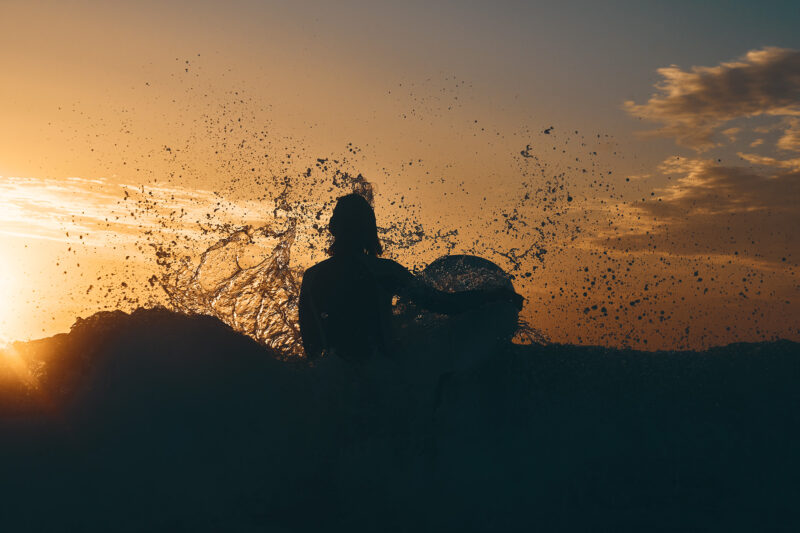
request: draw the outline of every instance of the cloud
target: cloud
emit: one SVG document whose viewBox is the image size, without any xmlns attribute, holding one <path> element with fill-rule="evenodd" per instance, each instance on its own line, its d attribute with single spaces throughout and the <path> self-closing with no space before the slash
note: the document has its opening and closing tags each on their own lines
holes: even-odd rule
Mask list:
<svg viewBox="0 0 800 533">
<path fill-rule="evenodd" d="M 784 132 L 782 137 L 777 141 L 777 147 L 783 150 L 800 152 L 800 120 L 794 118 L 787 120 L 787 127 Z"/>
<path fill-rule="evenodd" d="M 800 116 L 800 50 L 768 47 L 763 49 L 750 51 L 738 60 L 711 67 L 694 66 L 687 72 L 674 65 L 657 70 L 663 81 L 656 85 L 657 92 L 643 105 L 627 100 L 623 107 L 632 115 L 663 124 L 655 133 L 675 138 L 678 143 L 702 151 L 714 147 L 713 136 L 721 126 L 734 119 L 764 115 L 777 116 Z M 783 145 L 796 148 L 797 137 L 789 136 Z"/>
<path fill-rule="evenodd" d="M 738 134 L 742 131 L 742 128 L 736 127 L 732 127 L 722 131 L 722 134 L 726 136 L 730 142 L 735 142 Z"/>
<path fill-rule="evenodd" d="M 682 176 L 674 184 L 656 192 L 656 198 L 634 204 L 628 217 L 636 221 L 639 228 L 617 237 L 610 243 L 613 247 L 628 250 L 655 250 L 678 255 L 739 255 L 769 262 L 780 262 L 793 251 L 800 250 L 800 235 L 796 230 L 800 225 L 800 212 L 797 208 L 797 200 L 800 196 L 800 159 L 793 166 L 778 160 L 759 160 L 752 156 L 752 161 L 760 165 L 756 167 L 723 166 L 706 159 L 673 158 L 664 162 L 660 168 L 664 173 Z"/>
<path fill-rule="evenodd" d="M 800 171 L 800 158 L 788 159 L 786 160 L 753 154 L 748 154 L 739 152 L 737 155 L 748 162 L 758 165 L 780 168 L 792 170 L 796 171 Z"/>
<path fill-rule="evenodd" d="M 677 209 L 690 215 L 699 212 L 717 213 L 721 212 L 766 211 L 784 210 L 796 212 L 796 200 L 800 195 L 800 160 L 794 165 L 786 165 L 784 161 L 769 160 L 769 163 L 775 162 L 779 168 L 786 168 L 790 172 L 778 173 L 770 173 L 757 168 L 719 165 L 710 160 L 698 159 L 684 159 L 677 163 L 670 160 L 661 165 L 662 171 L 685 174 L 675 185 L 662 190 L 661 202 L 649 202 L 644 209 L 653 215 L 664 214 L 665 210 Z"/>
<path fill-rule="evenodd" d="M 112 241 L 136 242 L 146 230 L 186 235 L 200 233 L 199 224 L 209 224 L 209 213 L 213 212 L 215 222 L 231 222 L 242 224 L 258 212 L 259 205 L 226 201 L 210 191 L 185 189 L 177 187 L 155 186 L 144 187 L 115 183 L 102 179 L 66 178 L 36 178 L 0 177 L 0 233 L 18 237 L 69 242 L 78 237 L 86 243 L 102 247 Z"/>
</svg>

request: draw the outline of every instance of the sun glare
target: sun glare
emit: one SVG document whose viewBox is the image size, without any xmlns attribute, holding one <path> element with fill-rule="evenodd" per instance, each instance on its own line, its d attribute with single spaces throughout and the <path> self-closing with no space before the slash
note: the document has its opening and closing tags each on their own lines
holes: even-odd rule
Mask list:
<svg viewBox="0 0 800 533">
<path fill-rule="evenodd" d="M 5 364 L 0 368 L 5 367 L 9 370 L 30 389 L 39 389 L 39 382 L 36 376 L 29 366 L 12 344 L 6 342 L 5 346 L 0 347 L 0 356 Z"/>
<path fill-rule="evenodd" d="M 34 389 L 38 388 L 38 380 L 26 362 L 14 346 L 9 322 L 14 316 L 15 311 L 14 300 L 14 294 L 18 280 L 15 269 L 11 266 L 8 256 L 0 255 L 0 367 L 13 373 L 16 377 L 30 388 Z"/>
<path fill-rule="evenodd" d="M 8 321 L 13 315 L 13 299 L 14 285 L 16 282 L 16 276 L 6 256 L 0 255 L 0 350 L 8 346 L 10 334 Z"/>
</svg>

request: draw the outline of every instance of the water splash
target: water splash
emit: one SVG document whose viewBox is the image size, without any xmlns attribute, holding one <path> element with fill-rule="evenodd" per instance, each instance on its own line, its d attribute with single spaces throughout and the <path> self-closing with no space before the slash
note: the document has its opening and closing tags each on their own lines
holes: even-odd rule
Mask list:
<svg viewBox="0 0 800 533">
<path fill-rule="evenodd" d="M 257 227 L 249 226 L 238 228 L 219 227 L 222 238 L 201 253 L 196 263 L 189 257 L 178 253 L 173 247 L 161 245 L 155 247 L 162 273 L 158 281 L 164 290 L 173 309 L 189 314 L 202 314 L 216 317 L 237 331 L 247 335 L 286 358 L 305 357 L 299 330 L 298 301 L 303 269 L 291 264 L 293 248 L 299 231 L 306 233 L 321 232 L 320 220 L 323 208 L 310 201 L 301 201 L 293 196 L 293 183 L 287 178 L 281 191 L 274 199 L 274 207 L 269 223 Z M 334 172 L 331 189 L 343 192 L 356 192 L 373 202 L 373 187 L 363 176 L 340 172 Z"/>
<path fill-rule="evenodd" d="M 187 256 L 176 260 L 175 254 L 165 249 L 159 250 L 160 264 L 164 271 L 159 281 L 174 309 L 189 314 L 202 314 L 216 317 L 234 329 L 273 349 L 287 359 L 304 357 L 298 318 L 298 301 L 303 269 L 291 266 L 291 256 L 299 225 L 308 224 L 282 195 L 279 199 L 274 224 L 257 227 L 245 226 L 225 236 L 202 253 L 196 265 Z M 471 257 L 482 262 L 482 268 L 466 269 L 458 263 L 445 272 L 436 260 L 420 273 L 420 278 L 440 290 L 451 291 L 467 290 L 481 286 L 496 286 L 513 287 L 510 275 L 489 261 Z M 408 246 L 424 241 L 450 241 L 458 232 L 427 234 L 421 226 L 412 231 L 404 226 L 395 224 L 381 230 L 393 243 Z M 548 342 L 547 336 L 521 319 L 514 341 L 526 344 Z M 372 189 L 367 181 L 360 177 L 346 186 L 372 200 Z"/>
<path fill-rule="evenodd" d="M 284 228 L 275 229 L 270 226 L 241 228 L 221 240 L 202 253 L 196 267 L 187 259 L 169 267 L 160 281 L 173 307 L 185 313 L 210 315 L 218 318 L 234 329 L 251 337 L 287 357 L 301 356 L 303 352 L 298 329 L 298 300 L 301 271 L 290 266 L 290 255 L 296 232 L 296 221 L 289 219 Z M 250 266 L 256 253 L 266 248 L 267 252 L 262 260 Z"/>
</svg>

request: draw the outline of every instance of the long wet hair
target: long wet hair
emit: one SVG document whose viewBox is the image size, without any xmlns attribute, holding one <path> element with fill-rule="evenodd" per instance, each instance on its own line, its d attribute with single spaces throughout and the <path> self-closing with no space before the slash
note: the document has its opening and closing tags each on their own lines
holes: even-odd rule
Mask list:
<svg viewBox="0 0 800 533">
<path fill-rule="evenodd" d="M 361 194 L 353 193 L 338 198 L 329 223 L 329 230 L 334 239 L 328 251 L 329 255 L 335 255 L 343 253 L 365 253 L 372 256 L 379 256 L 383 250 L 378 236 L 375 213 L 366 199 Z"/>
</svg>

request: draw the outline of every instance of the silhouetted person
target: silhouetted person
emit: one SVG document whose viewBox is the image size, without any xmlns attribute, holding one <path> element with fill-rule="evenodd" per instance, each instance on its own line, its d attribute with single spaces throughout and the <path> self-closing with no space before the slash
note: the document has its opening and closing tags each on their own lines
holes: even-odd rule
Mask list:
<svg viewBox="0 0 800 533">
<path fill-rule="evenodd" d="M 451 293 L 442 292 L 424 283 L 395 261 L 378 258 L 383 249 L 378 237 L 374 211 L 365 198 L 357 194 L 349 194 L 338 199 L 329 223 L 329 229 L 335 240 L 329 250 L 330 258 L 306 270 L 302 283 L 299 302 L 299 315 L 302 340 L 307 356 L 311 361 L 324 353 L 336 354 L 344 359 L 362 361 L 378 352 L 389 354 L 394 352 L 391 329 L 392 303 L 393 296 L 401 296 L 421 307 L 438 313 L 453 314 L 475 308 L 492 301 L 508 300 L 521 309 L 522 297 L 509 289 L 476 290 Z"/>
</svg>

